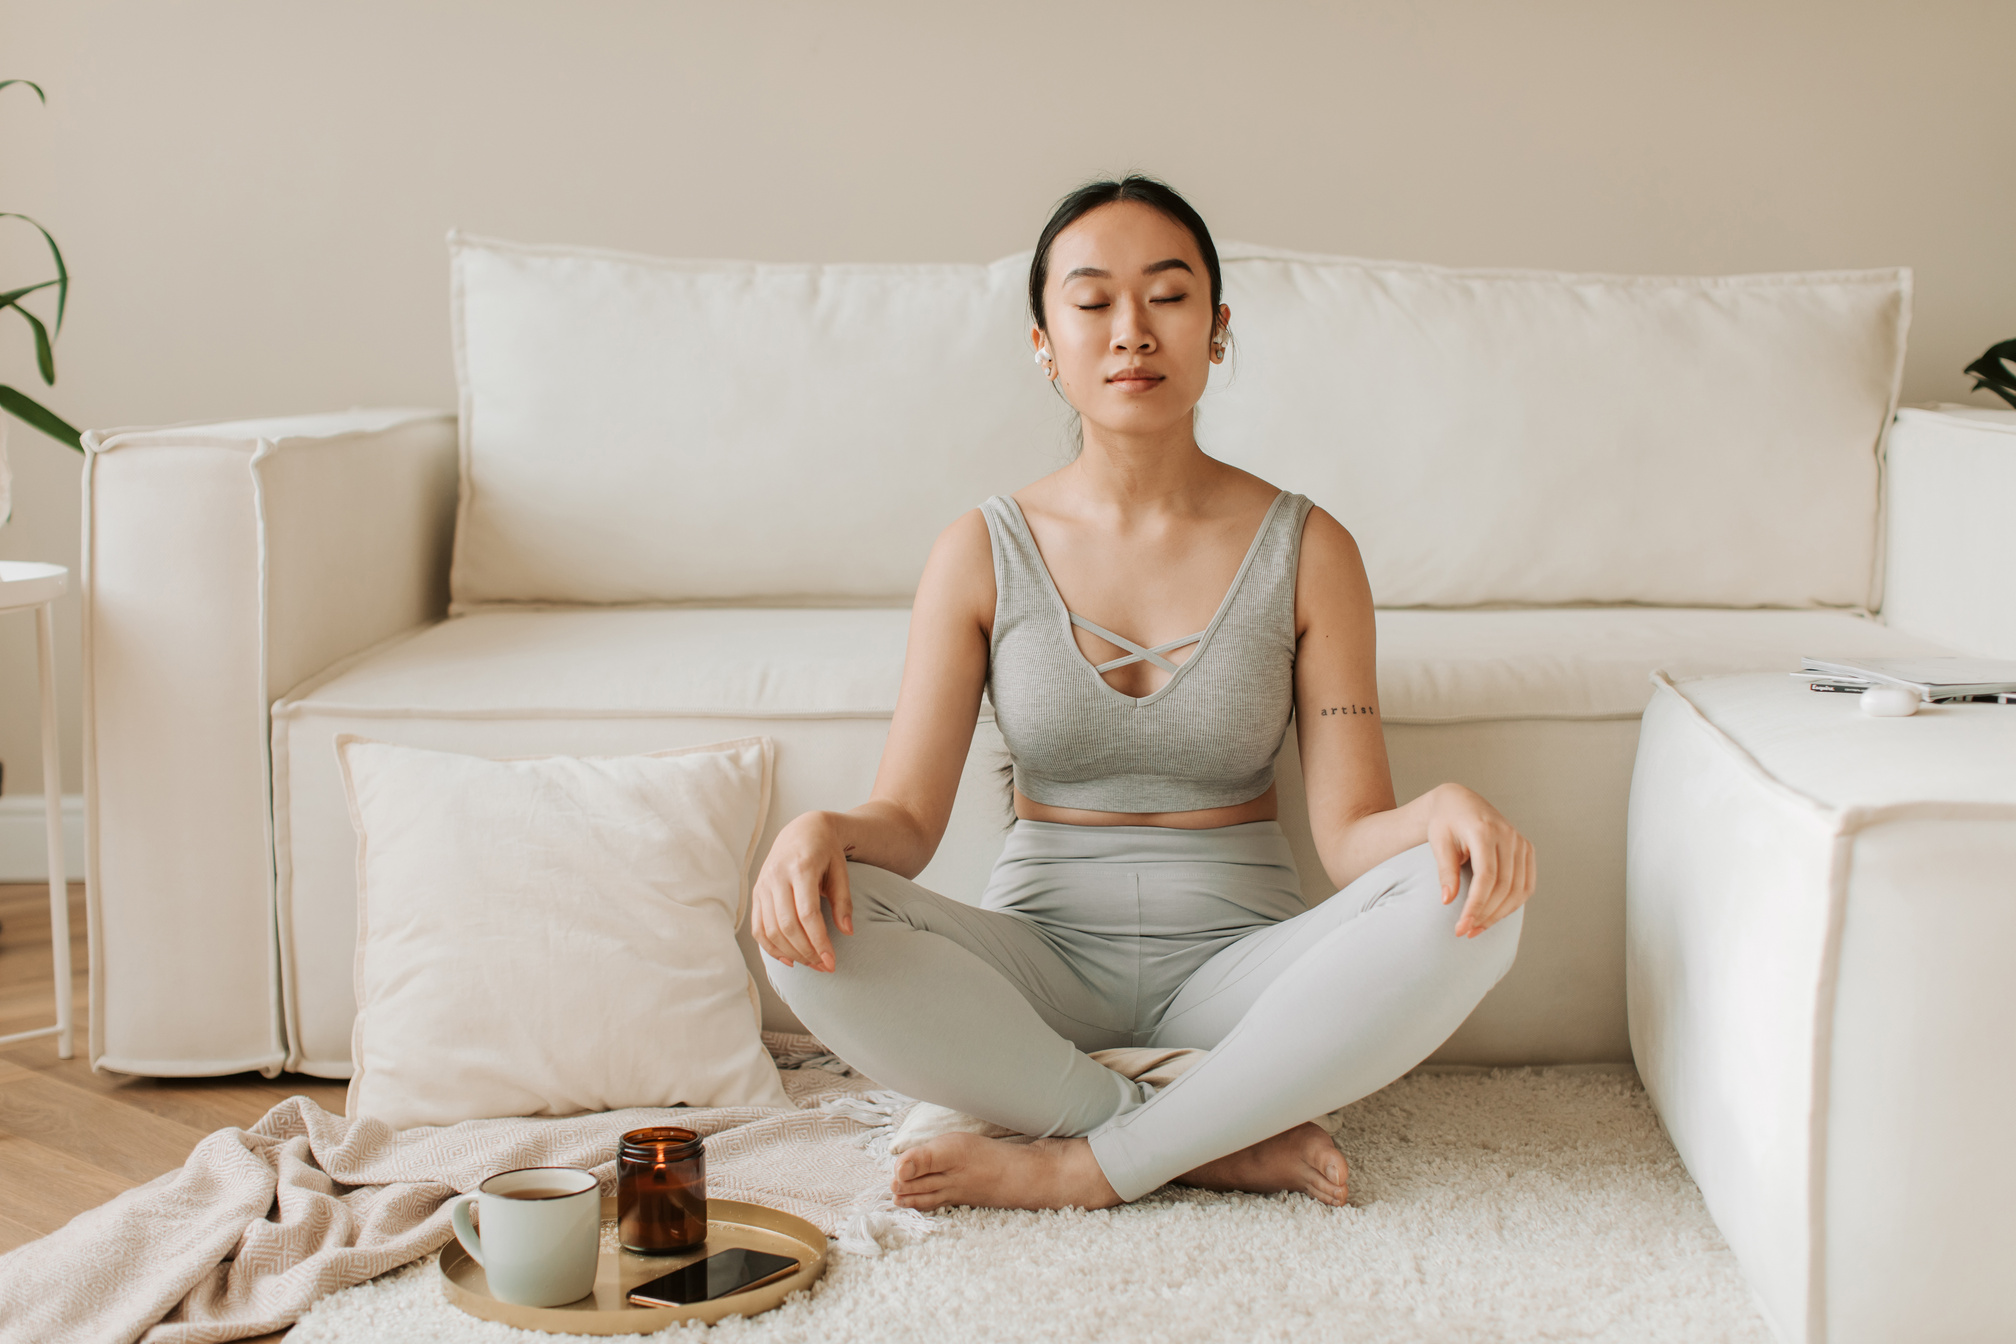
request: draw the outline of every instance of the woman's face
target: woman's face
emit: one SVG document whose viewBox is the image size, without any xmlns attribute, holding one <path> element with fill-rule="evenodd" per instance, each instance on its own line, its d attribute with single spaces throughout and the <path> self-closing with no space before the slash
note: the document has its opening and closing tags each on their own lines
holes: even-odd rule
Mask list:
<svg viewBox="0 0 2016 1344">
<path fill-rule="evenodd" d="M 1195 241 L 1186 227 L 1144 203 L 1119 202 L 1095 208 L 1053 239 L 1044 295 L 1047 330 L 1032 327 L 1032 344 L 1039 350 L 1047 345 L 1058 386 L 1087 423 L 1121 434 L 1154 434 L 1188 419 L 1206 386 L 1210 364 L 1223 358 L 1213 351 L 1212 335 L 1229 321 L 1229 307 L 1211 308 L 1209 274 Z"/>
</svg>

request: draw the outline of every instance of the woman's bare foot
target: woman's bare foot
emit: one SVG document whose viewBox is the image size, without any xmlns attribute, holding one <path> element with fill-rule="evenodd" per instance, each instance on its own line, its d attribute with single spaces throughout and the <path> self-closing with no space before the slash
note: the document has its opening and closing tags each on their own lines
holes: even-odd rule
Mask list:
<svg viewBox="0 0 2016 1344">
<path fill-rule="evenodd" d="M 1348 1164 L 1327 1133 L 1314 1123 L 1306 1123 L 1196 1168 L 1176 1178 L 1178 1183 L 1212 1190 L 1260 1193 L 1301 1192 L 1325 1203 L 1342 1206 L 1346 1201 Z"/>
<path fill-rule="evenodd" d="M 891 1188 L 898 1206 L 923 1210 L 959 1205 L 1016 1209 L 1107 1208 L 1122 1202 L 1102 1173 L 1085 1139 L 1039 1139 L 1026 1144 L 1012 1144 L 967 1133 L 950 1133 L 905 1152 L 897 1160 Z"/>
</svg>

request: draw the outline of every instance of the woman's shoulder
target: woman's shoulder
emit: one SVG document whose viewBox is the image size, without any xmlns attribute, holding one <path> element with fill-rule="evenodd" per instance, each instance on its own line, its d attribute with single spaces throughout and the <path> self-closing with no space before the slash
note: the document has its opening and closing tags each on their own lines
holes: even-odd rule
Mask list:
<svg viewBox="0 0 2016 1344">
<path fill-rule="evenodd" d="M 961 608 L 969 607 L 976 613 L 991 612 L 996 597 L 992 539 L 982 508 L 973 508 L 958 516 L 939 534 L 928 557 L 916 597 L 917 603 L 948 601 Z"/>
<path fill-rule="evenodd" d="M 1268 508 L 1285 496 L 1291 513 L 1298 512 L 1302 515 L 1301 545 L 1306 549 L 1313 541 L 1318 548 L 1347 547 L 1355 557 L 1356 549 L 1349 533 L 1334 517 L 1308 497 L 1230 464 L 1221 464 L 1233 475 L 1234 489 L 1243 506 Z"/>
<path fill-rule="evenodd" d="M 1304 522 L 1296 567 L 1295 584 L 1298 627 L 1306 627 L 1312 619 L 1370 616 L 1372 597 L 1362 556 L 1354 537 L 1337 519 L 1321 507 L 1311 503 Z"/>
<path fill-rule="evenodd" d="M 1355 560 L 1360 558 L 1355 539 L 1347 528 L 1325 509 L 1311 501 L 1305 501 L 1306 509 L 1302 540 L 1305 551 L 1314 546 L 1318 551 L 1342 558 L 1347 556 Z"/>
<path fill-rule="evenodd" d="M 946 622 L 990 633 L 996 600 L 996 585 L 991 542 L 982 511 L 978 508 L 966 510 L 943 529 L 933 543 L 911 601 L 912 634 L 922 628 L 943 628 Z"/>
<path fill-rule="evenodd" d="M 1275 501 L 1285 495 L 1292 501 L 1308 502 L 1304 497 L 1255 474 L 1230 464 L 1220 463 L 1227 474 L 1227 486 L 1223 493 L 1229 509 L 1242 512 L 1271 507 Z"/>
<path fill-rule="evenodd" d="M 1002 497 L 996 496 L 980 506 L 965 511 L 942 530 L 934 544 L 929 563 L 935 565 L 942 561 L 969 565 L 977 560 L 985 563 L 991 573 L 992 546 L 987 515 Z"/>
<path fill-rule="evenodd" d="M 1010 491 L 990 498 L 982 507 L 990 511 L 1000 511 L 1012 508 L 1024 515 L 1069 513 L 1069 495 L 1064 486 L 1064 479 L 1069 464 Z"/>
<path fill-rule="evenodd" d="M 1363 564 L 1361 553 L 1351 532 L 1327 510 L 1311 501 L 1305 501 L 1306 509 L 1301 538 L 1302 563 L 1305 567 L 1312 563 L 1321 566 L 1340 566 L 1363 575 Z"/>
</svg>

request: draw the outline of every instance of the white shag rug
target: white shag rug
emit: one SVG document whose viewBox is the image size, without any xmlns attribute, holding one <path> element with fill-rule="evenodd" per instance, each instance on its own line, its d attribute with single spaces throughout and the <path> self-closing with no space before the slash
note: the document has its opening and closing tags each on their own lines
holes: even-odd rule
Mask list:
<svg viewBox="0 0 2016 1344">
<path fill-rule="evenodd" d="M 933 1235 L 873 1258 L 838 1252 L 816 1288 L 759 1317 L 669 1330 L 648 1338 L 694 1344 L 943 1344 L 947 1341 L 1224 1341 L 1347 1340 L 1364 1344 L 1497 1344 L 1516 1340 L 1771 1344 L 1739 1270 L 1631 1071 L 1621 1068 L 1419 1072 L 1326 1120 L 1352 1164 L 1350 1207 L 1333 1209 L 1299 1196 L 1222 1195 L 1172 1187 L 1120 1210 L 1034 1213 L 961 1209 L 938 1214 Z M 432 1257 L 323 1300 L 293 1329 L 289 1344 L 541 1344 L 561 1338 L 469 1318 L 444 1299 Z"/>
</svg>

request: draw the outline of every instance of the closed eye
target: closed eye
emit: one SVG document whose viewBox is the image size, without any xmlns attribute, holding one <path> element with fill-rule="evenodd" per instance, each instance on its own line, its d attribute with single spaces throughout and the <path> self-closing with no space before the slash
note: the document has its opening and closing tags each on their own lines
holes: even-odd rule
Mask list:
<svg viewBox="0 0 2016 1344">
<path fill-rule="evenodd" d="M 1151 298 L 1150 302 L 1155 304 L 1166 303 L 1172 303 L 1181 301 L 1188 297 L 1187 293 L 1168 296 Z"/>
<path fill-rule="evenodd" d="M 1104 302 L 1092 304 L 1078 304 L 1074 306 L 1083 311 L 1090 311 L 1103 309 L 1111 305 Z"/>
</svg>

